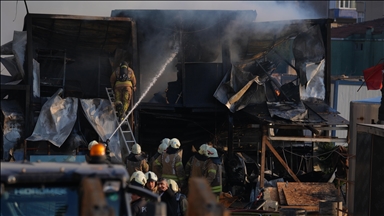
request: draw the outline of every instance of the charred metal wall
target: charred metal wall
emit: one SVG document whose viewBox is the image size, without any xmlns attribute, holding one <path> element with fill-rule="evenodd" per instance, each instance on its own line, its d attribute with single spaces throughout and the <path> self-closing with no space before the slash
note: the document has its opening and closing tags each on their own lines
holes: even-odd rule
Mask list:
<svg viewBox="0 0 384 216">
<path fill-rule="evenodd" d="M 383 207 L 384 199 L 383 195 L 384 193 L 384 185 L 383 181 L 384 177 L 384 159 L 381 153 L 384 152 L 384 125 L 380 128 L 374 125 L 359 125 L 358 127 L 356 155 L 356 177 L 354 187 L 355 187 L 354 206 L 353 215 L 382 215 L 384 211 L 384 205 Z"/>
<path fill-rule="evenodd" d="M 220 83 L 225 74 L 222 68 L 222 63 L 199 63 L 201 64 L 193 63 L 185 64 L 185 80 L 184 82 L 186 85 L 184 93 L 184 106 L 189 107 L 213 107 L 216 105 L 220 105 L 218 101 L 213 97 L 216 88 Z"/>
</svg>

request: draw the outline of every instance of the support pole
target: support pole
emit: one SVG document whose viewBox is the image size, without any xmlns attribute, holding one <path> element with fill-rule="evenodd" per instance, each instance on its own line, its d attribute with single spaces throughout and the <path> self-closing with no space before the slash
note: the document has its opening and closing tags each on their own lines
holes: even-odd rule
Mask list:
<svg viewBox="0 0 384 216">
<path fill-rule="evenodd" d="M 268 147 L 275 156 L 280 162 L 283 166 L 288 172 L 296 182 L 300 182 L 300 181 L 294 173 L 281 157 L 269 141 L 266 135 L 263 135 L 263 146 L 265 145 L 269 146 Z M 263 154 L 265 155 L 265 153 Z M 263 157 L 265 158 L 265 156 Z M 263 164 L 263 161 L 262 162 Z"/>
<path fill-rule="evenodd" d="M 265 158 L 266 146 L 267 136 L 267 132 L 265 128 L 263 131 L 262 145 L 261 150 L 261 163 L 260 178 L 260 188 L 264 188 L 264 181 L 265 165 Z"/>
</svg>

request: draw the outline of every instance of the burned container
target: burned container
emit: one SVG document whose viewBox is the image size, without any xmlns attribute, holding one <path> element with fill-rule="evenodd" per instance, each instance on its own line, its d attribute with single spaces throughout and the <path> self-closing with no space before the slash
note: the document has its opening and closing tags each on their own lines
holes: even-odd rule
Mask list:
<svg viewBox="0 0 384 216">
<path fill-rule="evenodd" d="M 1 83 L 2 96 L 8 95 L 7 99 L 1 100 L 17 100 L 24 109 L 25 127 L 23 140 L 31 135 L 42 107 L 56 92 L 60 92 L 60 99 L 72 98 L 72 100 L 94 98 L 107 99 L 105 87 L 110 87 L 109 79 L 113 70 L 124 60 L 130 62 L 130 67 L 138 71 L 135 21 L 128 18 L 120 18 L 62 15 L 41 14 L 26 14 L 23 32 L 25 36 L 25 54 L 17 58 L 25 61 L 20 64 L 26 66 L 21 68 L 25 73 L 21 82 L 12 85 Z M 75 119 L 76 124 L 70 124 L 86 144 L 81 148 L 69 149 L 76 154 L 87 149 L 87 143 L 92 140 L 97 140 L 98 136 L 96 132 L 85 118 L 81 116 L 81 105 L 70 113 L 79 117 Z M 47 141 L 45 145 L 29 145 L 26 153 L 35 152 L 40 150 L 46 154 L 63 151 L 52 145 Z M 13 40 L 19 40 L 24 37 L 18 37 Z M 73 129 L 68 127 L 69 132 Z M 50 119 L 54 121 L 59 119 Z M 57 131 L 59 134 L 63 131 Z"/>
</svg>

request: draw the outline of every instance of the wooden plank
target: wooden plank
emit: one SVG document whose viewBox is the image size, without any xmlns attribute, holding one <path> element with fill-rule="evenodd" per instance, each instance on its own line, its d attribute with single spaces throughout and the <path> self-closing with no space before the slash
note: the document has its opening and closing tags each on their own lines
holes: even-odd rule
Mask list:
<svg viewBox="0 0 384 216">
<path fill-rule="evenodd" d="M 287 203 L 283 190 L 283 188 L 286 183 L 284 182 L 277 182 L 277 187 L 279 200 L 279 204 L 282 205 L 287 205 Z"/>
<path fill-rule="evenodd" d="M 265 166 L 265 162 L 266 156 L 265 158 L 266 150 L 266 143 L 267 139 L 266 132 L 267 134 L 266 130 L 263 130 L 263 134 L 261 150 L 261 160 L 260 177 L 260 187 L 263 188 L 264 188 L 264 180 Z"/>
<path fill-rule="evenodd" d="M 309 212 L 317 212 L 319 211 L 319 207 L 318 205 L 314 206 L 308 205 L 303 206 L 305 205 L 301 206 L 280 206 L 281 209 L 292 209 L 290 208 L 297 209 L 302 209 L 306 210 L 307 214 Z"/>
<path fill-rule="evenodd" d="M 336 201 L 341 200 L 337 190 L 333 183 L 308 182 L 300 182 L 302 183 L 294 182 L 290 182 L 286 183 L 278 182 L 278 187 L 282 188 L 288 205 L 291 206 L 297 206 L 301 205 L 305 206 L 314 205 L 318 206 L 319 200 Z"/>
<path fill-rule="evenodd" d="M 289 167 L 281 157 L 279 154 L 268 140 L 266 137 L 263 137 L 263 143 L 265 143 L 271 151 L 280 162 L 283 166 L 288 172 L 291 176 L 296 182 L 300 182 L 300 181 L 295 174 Z"/>
<path fill-rule="evenodd" d="M 269 200 L 275 201 L 279 202 L 279 198 L 278 189 L 274 187 L 267 187 L 266 189 L 265 187 L 264 198 L 264 199 Z"/>
</svg>

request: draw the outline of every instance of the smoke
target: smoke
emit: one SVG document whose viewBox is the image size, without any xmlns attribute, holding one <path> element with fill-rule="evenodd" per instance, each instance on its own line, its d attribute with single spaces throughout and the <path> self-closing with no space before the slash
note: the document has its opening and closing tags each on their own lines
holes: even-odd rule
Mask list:
<svg viewBox="0 0 384 216">
<path fill-rule="evenodd" d="M 221 50 L 220 37 L 224 35 L 228 41 L 236 41 L 238 47 L 231 45 L 231 57 L 236 60 L 241 46 L 247 45 L 247 38 L 246 29 L 244 29 L 244 17 L 240 16 L 234 20 L 230 16 L 241 10 L 246 10 L 247 12 L 256 11 L 257 16 L 248 21 L 257 23 L 260 22 L 286 20 L 314 19 L 320 17 L 310 5 L 300 2 L 292 1 L 284 2 L 237 1 L 237 2 L 155 2 L 150 3 L 144 2 L 138 6 L 135 2 L 130 3 L 129 10 L 124 9 L 112 11 L 112 16 L 117 16 L 130 17 L 137 20 L 140 60 L 140 92 L 143 92 L 151 82 L 153 77 L 172 52 L 171 44 L 178 40 L 181 34 L 185 43 L 183 45 L 185 62 L 221 62 Z M 149 101 L 155 94 L 159 94 L 165 97 L 165 93 L 169 82 L 173 82 L 177 80 L 177 74 L 176 63 L 182 59 L 175 58 L 166 68 L 162 76 L 158 78 L 146 95 L 143 101 Z M 265 33 L 284 31 L 285 26 L 273 25 L 269 25 L 259 30 Z M 222 27 L 224 22 L 227 27 L 220 36 L 215 34 L 219 33 L 215 29 Z M 215 12 L 221 10 L 225 10 L 229 17 L 224 17 Z M 206 17 L 202 17 L 202 10 L 209 10 L 214 12 L 210 13 Z M 143 13 L 143 11 L 151 11 L 151 9 L 157 9 L 156 13 Z M 160 12 L 164 9 L 164 13 Z"/>
<path fill-rule="evenodd" d="M 257 22 L 275 21 L 290 20 L 315 19 L 323 18 L 327 18 L 327 7 L 328 1 L 312 1 L 308 2 L 302 1 L 271 1 L 269 2 L 255 2 L 254 8 L 258 14 L 256 21 Z"/>
</svg>

